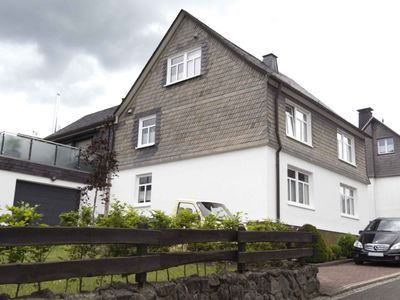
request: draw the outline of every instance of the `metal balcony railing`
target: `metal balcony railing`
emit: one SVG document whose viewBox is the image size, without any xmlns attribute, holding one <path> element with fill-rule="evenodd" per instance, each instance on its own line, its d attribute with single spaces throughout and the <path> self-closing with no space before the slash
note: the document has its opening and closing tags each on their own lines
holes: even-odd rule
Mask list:
<svg viewBox="0 0 400 300">
<path fill-rule="evenodd" d="M 63 168 L 75 169 L 87 171 L 88 167 L 83 165 L 80 160 L 80 148 L 70 146 L 56 143 L 33 137 L 20 134 L 15 134 L 4 132 L 0 132 L 0 155 L 13 158 L 30 161 L 36 163 L 55 166 Z"/>
</svg>

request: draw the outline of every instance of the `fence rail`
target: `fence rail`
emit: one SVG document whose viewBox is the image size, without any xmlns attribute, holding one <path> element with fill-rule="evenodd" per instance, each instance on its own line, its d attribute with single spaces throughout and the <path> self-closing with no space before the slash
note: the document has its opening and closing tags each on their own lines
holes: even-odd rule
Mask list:
<svg viewBox="0 0 400 300">
<path fill-rule="evenodd" d="M 9 227 L 0 229 L 0 247 L 76 244 L 127 244 L 137 247 L 137 256 L 66 261 L 38 263 L 10 264 L 0 265 L 0 284 L 21 283 L 30 283 L 78 277 L 85 277 L 120 274 L 136 274 L 136 281 L 142 286 L 146 280 L 146 273 L 186 264 L 205 262 L 228 261 L 238 262 L 238 272 L 244 272 L 247 263 L 258 263 L 273 260 L 277 260 L 301 258 L 312 256 L 314 252 L 313 248 L 297 248 L 266 251 L 246 252 L 246 243 L 257 242 L 280 242 L 302 245 L 312 242 L 314 237 L 311 233 L 301 232 L 266 232 L 246 231 L 242 228 L 237 231 L 231 230 L 203 230 L 181 229 L 159 230 L 134 229 L 96 228 L 48 227 L 43 228 L 35 227 Z M 230 250 L 195 252 L 152 253 L 147 252 L 149 246 L 165 246 L 205 242 L 237 242 L 237 250 Z"/>
</svg>

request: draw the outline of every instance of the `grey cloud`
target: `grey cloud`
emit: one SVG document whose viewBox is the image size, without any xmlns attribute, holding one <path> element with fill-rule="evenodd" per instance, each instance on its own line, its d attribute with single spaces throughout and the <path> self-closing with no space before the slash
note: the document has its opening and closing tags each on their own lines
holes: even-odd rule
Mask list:
<svg viewBox="0 0 400 300">
<path fill-rule="evenodd" d="M 9 78 L 1 78 L 0 72 L 0 89 L 8 91 L 15 91 L 28 93 L 33 101 L 53 102 L 54 88 L 50 91 L 42 87 L 51 87 L 64 89 L 66 85 L 73 85 L 87 80 L 87 74 L 75 71 L 73 80 L 62 78 L 65 70 L 77 55 L 85 55 L 96 59 L 105 72 L 114 72 L 123 69 L 127 70 L 133 66 L 141 67 L 151 55 L 171 21 L 166 17 L 179 13 L 180 7 L 188 2 L 183 0 L 158 1 L 134 0 L 82 0 L 78 1 L 66 0 L 1 0 L 0 5 L 0 42 L 18 45 L 36 45 L 38 54 L 44 58 L 42 63 L 26 71 L 15 69 Z M 103 91 L 87 91 L 83 88 L 79 97 L 79 91 L 74 91 L 74 99 L 69 100 L 72 106 L 83 102 L 93 101 L 94 99 L 83 98 L 83 95 L 94 97 Z M 199 3 L 203 7 L 209 4 L 218 7 L 221 3 L 215 4 L 210 0 Z M 162 28 L 161 32 L 148 29 L 153 27 Z M 120 91 L 122 96 L 127 91 Z"/>
</svg>

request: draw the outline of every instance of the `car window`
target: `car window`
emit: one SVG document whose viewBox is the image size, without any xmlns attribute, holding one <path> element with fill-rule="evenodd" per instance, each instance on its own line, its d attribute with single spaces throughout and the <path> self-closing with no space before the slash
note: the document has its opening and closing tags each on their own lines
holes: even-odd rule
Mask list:
<svg viewBox="0 0 400 300">
<path fill-rule="evenodd" d="M 365 231 L 400 231 L 400 220 L 387 219 L 388 220 L 384 219 L 380 220 L 375 220 L 370 223 L 366 228 Z"/>
<path fill-rule="evenodd" d="M 203 215 L 204 216 L 208 216 L 206 215 L 212 214 L 218 217 L 219 218 L 223 218 L 228 216 L 232 216 L 228 209 L 223 204 L 212 202 L 197 202 L 199 208 Z"/>
<path fill-rule="evenodd" d="M 189 211 L 191 213 L 197 213 L 194 205 L 190 203 L 180 202 L 182 203 L 179 203 L 178 209 L 178 213 L 183 210 Z"/>
</svg>

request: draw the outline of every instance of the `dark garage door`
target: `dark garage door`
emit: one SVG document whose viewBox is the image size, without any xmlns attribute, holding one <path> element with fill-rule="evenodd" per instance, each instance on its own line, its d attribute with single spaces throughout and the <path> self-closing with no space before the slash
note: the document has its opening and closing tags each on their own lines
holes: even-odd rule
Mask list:
<svg viewBox="0 0 400 300">
<path fill-rule="evenodd" d="M 79 209 L 79 205 L 80 193 L 78 189 L 65 188 L 17 180 L 15 193 L 14 204 L 16 204 L 23 201 L 32 205 L 39 205 L 37 211 L 43 215 L 41 222 L 50 225 L 59 225 L 59 215 L 60 213 Z"/>
</svg>

